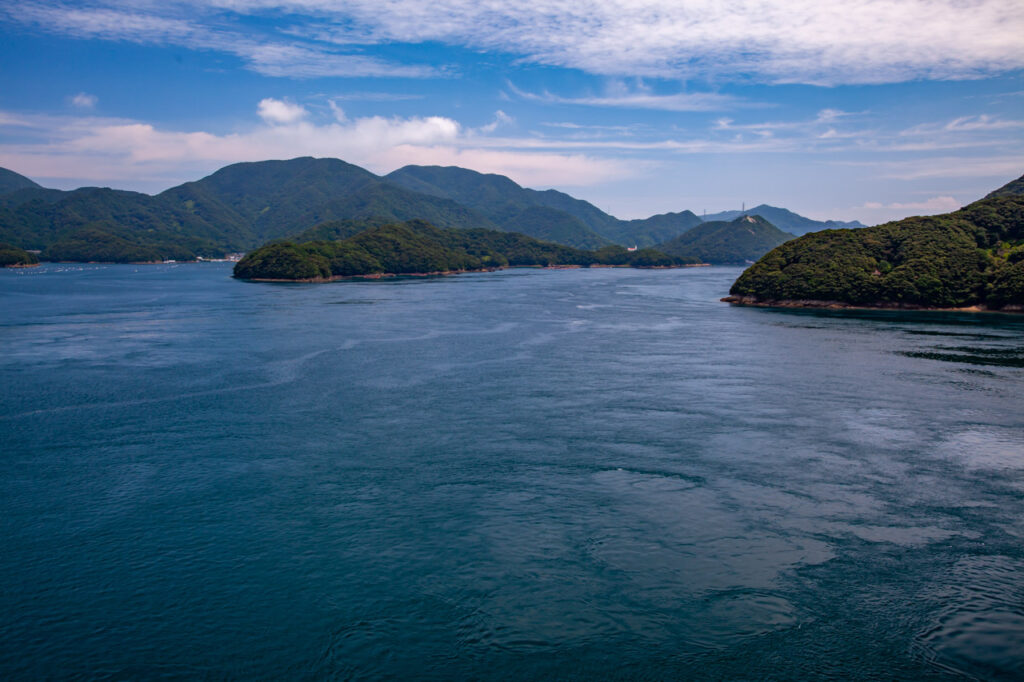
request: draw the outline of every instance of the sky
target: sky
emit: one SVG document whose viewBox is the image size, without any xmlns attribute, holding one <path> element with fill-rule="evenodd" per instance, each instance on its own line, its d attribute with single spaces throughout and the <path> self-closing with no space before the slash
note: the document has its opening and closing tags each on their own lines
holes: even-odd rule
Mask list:
<svg viewBox="0 0 1024 682">
<path fill-rule="evenodd" d="M 563 190 L 623 219 L 688 209 L 700 214 L 766 203 L 818 219 L 860 220 L 866 224 L 954 210 L 1024 173 L 1024 13 L 1019 0 L 247 0 L 97 0 L 63 3 L 22 0 L 0 4 L 0 165 L 51 187 L 105 186 L 153 193 L 206 175 L 229 163 L 310 156 L 337 157 L 382 175 L 408 164 L 454 165 L 508 176 L 526 187 Z"/>
</svg>

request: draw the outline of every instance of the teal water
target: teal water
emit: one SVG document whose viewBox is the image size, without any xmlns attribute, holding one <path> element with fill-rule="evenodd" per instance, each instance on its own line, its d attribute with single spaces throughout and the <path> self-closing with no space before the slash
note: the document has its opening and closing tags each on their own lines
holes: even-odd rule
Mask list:
<svg viewBox="0 0 1024 682">
<path fill-rule="evenodd" d="M 1024 318 L 1012 316 L 788 311 L 736 308 L 718 302 L 740 269 L 509 271 L 444 278 L 313 285 L 265 285 L 233 281 L 228 265 L 52 266 L 0 273 L 0 672 L 4 679 L 76 678 L 169 679 L 678 679 L 1024 679 Z"/>
</svg>

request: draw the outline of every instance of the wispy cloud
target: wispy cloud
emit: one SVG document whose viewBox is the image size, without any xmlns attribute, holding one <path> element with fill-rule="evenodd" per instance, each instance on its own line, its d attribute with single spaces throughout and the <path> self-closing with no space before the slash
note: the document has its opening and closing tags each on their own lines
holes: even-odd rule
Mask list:
<svg viewBox="0 0 1024 682">
<path fill-rule="evenodd" d="M 825 84 L 898 82 L 914 79 L 967 78 L 1024 67 L 1024 17 L 1016 0 L 763 0 L 647 0 L 638 3 L 625 0 L 539 0 L 529 3 L 512 3 L 496 0 L 348 0 L 341 6 L 331 0 L 222 0 L 221 6 L 257 14 L 271 8 L 314 18 L 322 30 L 318 38 L 345 44 L 356 42 L 441 42 L 515 54 L 535 63 L 576 68 L 596 74 L 695 78 L 734 79 Z"/>
<path fill-rule="evenodd" d="M 909 181 L 925 179 L 1009 178 L 1019 176 L 1024 170 L 1024 151 L 1014 153 L 978 157 L 932 156 L 903 160 L 887 161 L 883 160 L 865 161 L 835 161 L 834 165 L 868 167 L 876 177 Z"/>
<path fill-rule="evenodd" d="M 69 98 L 71 105 L 76 108 L 86 110 L 94 109 L 98 101 L 97 96 L 83 92 L 81 92 Z"/>
<path fill-rule="evenodd" d="M 903 136 L 933 136 L 939 133 L 977 132 L 1000 131 L 1015 129 L 1024 129 L 1024 120 L 1009 120 L 985 114 L 959 117 L 947 122 L 935 122 L 920 124 L 904 130 L 899 133 Z"/>
<path fill-rule="evenodd" d="M 571 68 L 602 75 L 829 85 L 901 82 L 910 80 L 975 78 L 1024 68 L 1024 15 L 1017 0 L 651 0 L 537 0 L 526 4 L 499 0 L 269 0 L 182 0 L 164 4 L 118 0 L 95 0 L 91 7 L 24 2 L 4 12 L 8 21 L 30 22 L 40 28 L 77 36 L 175 45 L 236 54 L 261 73 L 302 77 L 326 75 L 437 76 L 446 72 L 434 66 L 397 64 L 351 53 L 353 48 L 378 44 L 434 42 L 515 56 L 526 62 Z M 288 17 L 288 32 L 254 36 L 253 23 L 239 20 L 242 15 Z M 698 99 L 680 96 L 676 107 L 694 106 Z M 326 63 L 319 68 L 310 55 L 321 55 Z M 328 45 L 342 46 L 343 54 L 323 48 Z"/>
<path fill-rule="evenodd" d="M 443 71 L 427 65 L 402 64 L 363 55 L 347 53 L 317 45 L 287 42 L 273 36 L 255 34 L 229 22 L 212 21 L 201 23 L 191 18 L 155 14 L 147 4 L 136 8 L 51 6 L 28 2 L 18 6 L 16 10 L 0 8 L 0 19 L 32 25 L 39 29 L 83 39 L 98 39 L 156 45 L 173 45 L 195 50 L 228 53 L 240 58 L 250 70 L 269 76 L 293 78 L 348 77 L 381 77 L 420 78 L 444 76 Z"/>
<path fill-rule="evenodd" d="M 331 95 L 329 99 L 337 101 L 359 101 L 382 102 L 389 102 L 415 100 L 423 99 L 424 95 L 408 93 L 390 92 L 356 91 Z"/>
<path fill-rule="evenodd" d="M 656 94 L 645 89 L 630 90 L 623 87 L 615 87 L 605 94 L 574 97 L 559 96 L 547 91 L 540 93 L 525 91 L 508 82 L 507 87 L 513 94 L 525 100 L 550 104 L 564 104 L 599 107 L 659 110 L 681 112 L 701 112 L 729 110 L 744 106 L 756 106 L 740 98 L 728 95 L 700 92 L 692 93 Z"/>
</svg>

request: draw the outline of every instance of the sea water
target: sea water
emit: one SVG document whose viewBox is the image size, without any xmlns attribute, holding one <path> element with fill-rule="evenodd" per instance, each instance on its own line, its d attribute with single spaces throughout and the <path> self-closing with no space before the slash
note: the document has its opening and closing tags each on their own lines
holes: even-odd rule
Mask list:
<svg viewBox="0 0 1024 682">
<path fill-rule="evenodd" d="M 56 265 L 0 273 L 0 673 L 4 678 L 425 679 L 577 679 L 1024 678 L 1024 318 L 1005 315 L 753 309 L 722 304 L 739 268 L 516 270 L 451 277 L 307 285 L 257 284 L 232 280 L 228 264 Z"/>
</svg>

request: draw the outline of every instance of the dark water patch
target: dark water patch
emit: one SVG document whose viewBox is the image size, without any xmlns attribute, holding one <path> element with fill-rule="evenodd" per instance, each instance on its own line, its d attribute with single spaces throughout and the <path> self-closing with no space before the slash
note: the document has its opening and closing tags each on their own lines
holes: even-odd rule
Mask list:
<svg viewBox="0 0 1024 682">
<path fill-rule="evenodd" d="M 947 362 L 969 364 L 973 365 L 1011 367 L 1024 367 L 1024 356 L 1014 352 L 1007 352 L 989 351 L 984 354 L 946 353 L 931 351 L 896 351 L 897 354 L 907 357 L 942 361 Z"/>
</svg>

